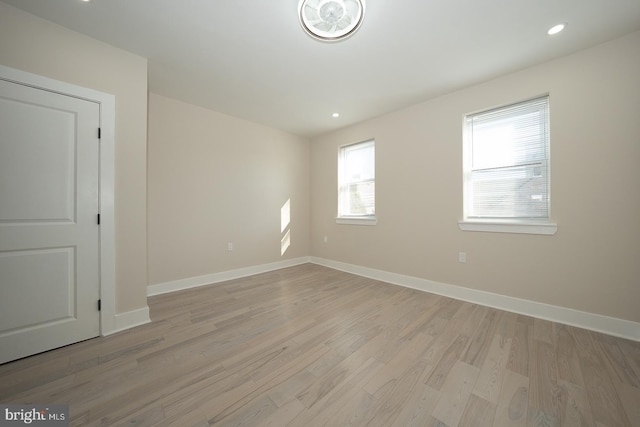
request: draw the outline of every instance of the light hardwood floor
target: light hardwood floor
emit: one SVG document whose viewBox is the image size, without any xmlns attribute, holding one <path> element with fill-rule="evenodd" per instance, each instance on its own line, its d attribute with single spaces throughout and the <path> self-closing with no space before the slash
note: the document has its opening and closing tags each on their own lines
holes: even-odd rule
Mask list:
<svg viewBox="0 0 640 427">
<path fill-rule="evenodd" d="M 640 426 L 640 343 L 399 287 L 310 264 L 306 264 L 256 276 L 149 298 L 152 323 L 113 336 L 98 338 L 0 366 L 0 403 L 70 403 L 71 425 L 145 425 L 206 426 L 210 425 L 283 426 L 591 426 L 595 427 Z"/>
</svg>

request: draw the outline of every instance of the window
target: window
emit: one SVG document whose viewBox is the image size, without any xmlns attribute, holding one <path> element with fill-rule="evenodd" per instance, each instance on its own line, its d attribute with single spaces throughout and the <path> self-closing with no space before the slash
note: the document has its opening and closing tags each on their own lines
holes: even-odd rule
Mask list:
<svg viewBox="0 0 640 427">
<path fill-rule="evenodd" d="M 339 148 L 338 171 L 338 223 L 366 224 L 370 225 L 375 223 L 375 141 L 371 140 L 365 142 L 344 146 Z"/>
<path fill-rule="evenodd" d="M 539 234 L 555 234 L 555 226 L 544 229 L 549 222 L 549 117 L 548 96 L 527 101 L 466 116 L 464 124 L 464 160 L 463 164 L 464 194 L 464 219 L 461 223 L 461 228 L 476 231 L 492 231 L 521 232 Z M 493 227 L 481 227 L 489 223 Z M 503 223 L 505 227 L 495 226 Z"/>
</svg>

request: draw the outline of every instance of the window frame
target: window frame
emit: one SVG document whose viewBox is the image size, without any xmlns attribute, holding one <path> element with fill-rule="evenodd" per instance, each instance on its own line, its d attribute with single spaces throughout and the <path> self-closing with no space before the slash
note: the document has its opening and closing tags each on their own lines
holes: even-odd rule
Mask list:
<svg viewBox="0 0 640 427">
<path fill-rule="evenodd" d="M 554 235 L 557 231 L 557 224 L 551 222 L 551 208 L 550 133 L 550 98 L 549 93 L 516 102 L 463 115 L 463 218 L 459 223 L 459 228 L 464 231 L 473 231 Z M 470 124 L 473 117 L 502 110 L 511 108 L 515 109 L 528 103 L 534 103 L 545 100 L 546 106 L 545 122 L 546 136 L 544 143 L 546 155 L 543 168 L 546 170 L 547 216 L 539 218 L 499 217 L 493 217 L 471 216 L 471 205 L 473 201 L 472 186 L 473 182 L 471 178 L 472 168 L 473 143 Z M 520 166 L 518 162 L 502 167 L 504 168 Z"/>
<path fill-rule="evenodd" d="M 337 190 L 337 210 L 336 223 L 340 224 L 363 225 L 377 225 L 375 201 L 375 171 L 376 167 L 375 152 L 376 143 L 374 138 L 362 141 L 348 144 L 338 147 L 338 172 L 337 177 L 338 181 Z M 373 213 L 361 215 L 345 213 L 343 207 L 343 201 L 344 195 L 342 189 L 346 184 L 362 183 L 369 181 L 374 183 L 374 196 Z M 372 146 L 374 154 L 373 163 L 373 179 L 364 179 L 360 181 L 355 181 L 345 182 L 344 173 L 345 175 L 345 159 L 347 150 L 358 146 Z"/>
</svg>

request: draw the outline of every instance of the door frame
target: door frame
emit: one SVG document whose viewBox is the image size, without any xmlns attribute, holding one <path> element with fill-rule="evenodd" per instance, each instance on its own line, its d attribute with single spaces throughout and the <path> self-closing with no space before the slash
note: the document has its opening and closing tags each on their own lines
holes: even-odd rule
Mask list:
<svg viewBox="0 0 640 427">
<path fill-rule="evenodd" d="M 0 79 L 36 88 L 93 102 L 99 104 L 99 117 L 101 133 L 99 147 L 99 210 L 100 216 L 99 239 L 99 290 L 101 302 L 100 321 L 100 334 L 104 336 L 116 332 L 115 311 L 115 243 L 114 198 L 115 166 L 115 95 L 105 93 L 23 71 L 0 65 Z"/>
</svg>

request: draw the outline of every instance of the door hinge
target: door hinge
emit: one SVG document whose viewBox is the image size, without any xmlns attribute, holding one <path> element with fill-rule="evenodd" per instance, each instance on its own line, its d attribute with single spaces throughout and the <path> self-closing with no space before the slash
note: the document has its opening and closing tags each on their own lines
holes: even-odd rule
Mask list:
<svg viewBox="0 0 640 427">
<path fill-rule="evenodd" d="M 98 302 L 98 311 L 101 311 L 101 299 L 99 299 Z"/>
<path fill-rule="evenodd" d="M 101 139 L 101 129 L 99 126 L 98 131 L 98 139 Z"/>
<path fill-rule="evenodd" d="M 97 224 L 100 225 L 100 215 L 98 212 L 97 217 Z"/>
</svg>

